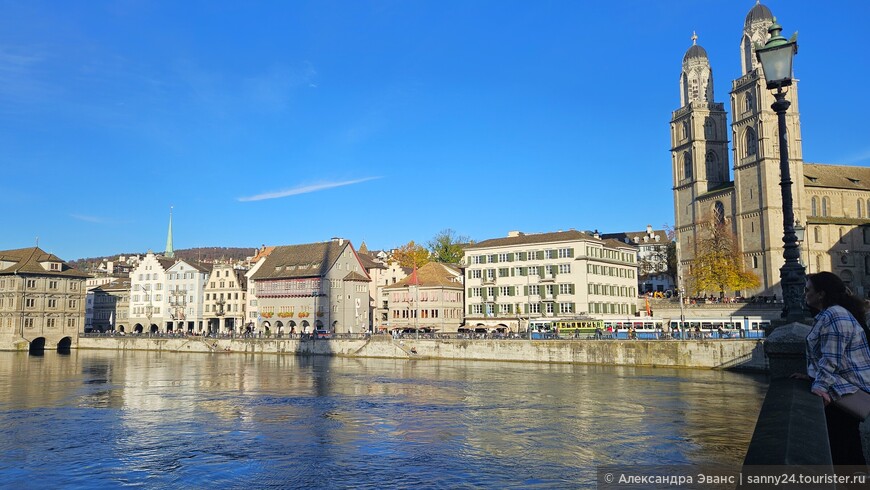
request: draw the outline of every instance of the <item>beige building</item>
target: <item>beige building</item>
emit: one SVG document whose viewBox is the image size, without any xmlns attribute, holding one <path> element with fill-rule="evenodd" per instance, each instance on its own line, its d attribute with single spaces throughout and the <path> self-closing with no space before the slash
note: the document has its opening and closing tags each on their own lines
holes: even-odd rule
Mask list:
<svg viewBox="0 0 870 490">
<path fill-rule="evenodd" d="M 340 334 L 365 332 L 369 323 L 369 276 L 350 242 L 339 237 L 327 242 L 275 247 L 251 277 L 255 285 L 259 316 L 256 328 L 265 335 L 310 333 L 316 328 Z"/>
<path fill-rule="evenodd" d="M 204 316 L 207 323 L 209 332 L 241 334 L 245 332 L 247 297 L 247 278 L 245 274 L 246 270 L 237 269 L 228 264 L 215 264 L 209 276 L 205 288 Z M 253 330 L 253 322 L 247 322 L 251 324 Z"/>
<path fill-rule="evenodd" d="M 697 247 L 701 224 L 713 220 L 729 223 L 741 248 L 744 266 L 760 277 L 762 286 L 743 295 L 781 295 L 780 270 L 783 264 L 783 210 L 780 185 L 778 117 L 771 108 L 774 98 L 768 89 L 755 54 L 755 44 L 763 45 L 769 37 L 768 29 L 774 22 L 771 10 L 757 3 L 746 16 L 739 47 L 742 72 L 732 83 L 730 95 L 733 180 L 729 174 L 728 143 L 729 137 L 724 104 L 715 102 L 712 71 L 706 51 L 694 40 L 683 59 L 680 81 L 680 108 L 673 112 L 670 126 L 676 235 L 681 270 L 687 275 L 698 252 Z M 795 219 L 807 234 L 801 243 L 802 261 L 810 272 L 828 270 L 837 274 L 859 294 L 866 295 L 870 286 L 870 168 L 803 162 L 797 79 L 785 97 L 792 104 L 786 113 L 788 148 Z"/>
<path fill-rule="evenodd" d="M 20 249 L 0 251 L 0 350 L 16 350 L 27 344 L 31 351 L 41 351 L 46 347 L 64 350 L 77 342 L 79 331 L 84 328 L 86 295 L 85 282 L 88 276 L 73 268 L 56 256 L 36 247 Z"/>
<path fill-rule="evenodd" d="M 466 325 L 470 327 L 505 328 L 515 331 L 524 330 L 528 318 L 571 318 L 589 315 L 596 318 L 627 317 L 637 311 L 637 276 L 636 247 L 614 240 L 604 240 L 593 234 L 571 231 L 534 234 L 510 232 L 508 237 L 487 240 L 469 245 L 465 248 Z"/>
<path fill-rule="evenodd" d="M 381 323 L 381 327 L 389 330 L 400 329 L 410 329 L 435 332 L 457 332 L 463 321 L 464 290 L 462 273 L 460 269 L 446 264 L 431 262 L 412 272 L 411 275 L 395 283 L 383 287 L 383 296 L 387 298 L 388 321 Z"/>
</svg>

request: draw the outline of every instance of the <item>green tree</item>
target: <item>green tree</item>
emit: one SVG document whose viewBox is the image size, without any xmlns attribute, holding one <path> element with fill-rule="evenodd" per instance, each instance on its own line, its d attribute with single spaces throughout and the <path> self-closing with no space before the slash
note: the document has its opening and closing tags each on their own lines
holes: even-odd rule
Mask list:
<svg viewBox="0 0 870 490">
<path fill-rule="evenodd" d="M 393 254 L 393 259 L 399 263 L 403 267 L 412 268 L 416 266 L 417 268 L 421 267 L 430 261 L 430 253 L 424 246 L 416 244 L 413 240 L 399 247 L 396 250 Z"/>
<path fill-rule="evenodd" d="M 441 231 L 432 238 L 427 244 L 431 257 L 432 261 L 444 263 L 459 264 L 464 255 L 464 251 L 463 246 L 471 241 L 468 237 L 459 235 L 453 230 L 448 228 Z"/>
<path fill-rule="evenodd" d="M 741 252 L 729 222 L 715 220 L 711 220 L 699 225 L 699 230 L 697 242 L 697 254 L 691 265 L 688 275 L 690 289 L 695 294 L 706 292 L 718 292 L 721 296 L 727 291 L 737 291 L 757 287 L 760 283 L 760 279 L 753 272 L 744 270 Z"/>
</svg>

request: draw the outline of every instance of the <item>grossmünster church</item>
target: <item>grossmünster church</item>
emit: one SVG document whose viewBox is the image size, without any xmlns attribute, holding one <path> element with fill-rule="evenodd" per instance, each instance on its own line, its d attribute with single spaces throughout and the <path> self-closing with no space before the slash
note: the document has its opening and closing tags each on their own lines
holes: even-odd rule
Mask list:
<svg viewBox="0 0 870 490">
<path fill-rule="evenodd" d="M 670 124 L 676 237 L 681 271 L 684 279 L 697 253 L 697 238 L 704 224 L 718 219 L 730 224 L 740 246 L 745 268 L 754 272 L 762 280 L 759 289 L 741 292 L 746 296 L 761 295 L 782 297 L 779 271 L 783 263 L 783 213 L 780 180 L 779 138 L 777 116 L 770 107 L 775 98 L 766 87 L 761 67 L 755 56 L 755 44 L 764 45 L 775 18 L 769 8 L 757 2 L 747 14 L 739 42 L 742 72 L 731 84 L 729 90 L 732 121 L 728 128 L 724 104 L 715 98 L 712 70 L 705 49 L 698 45 L 696 36 L 683 57 L 679 83 L 681 107 L 673 112 Z M 805 231 L 801 242 L 801 261 L 808 273 L 826 270 L 836 273 L 859 295 L 866 298 L 870 292 L 870 168 L 803 161 L 798 78 L 797 72 L 793 85 L 788 88 L 787 137 L 795 219 Z M 729 173 L 729 129 L 732 143 Z"/>
</svg>

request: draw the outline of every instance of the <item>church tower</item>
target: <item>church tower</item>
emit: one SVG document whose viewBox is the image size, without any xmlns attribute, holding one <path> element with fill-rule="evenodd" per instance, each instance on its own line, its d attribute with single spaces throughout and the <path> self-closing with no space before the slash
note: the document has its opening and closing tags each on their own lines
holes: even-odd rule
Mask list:
<svg viewBox="0 0 870 490">
<path fill-rule="evenodd" d="M 174 258 L 173 238 L 172 227 L 172 205 L 170 208 L 169 226 L 165 250 L 164 255 L 169 258 Z"/>
<path fill-rule="evenodd" d="M 731 101 L 735 202 L 736 232 L 745 261 L 744 266 L 759 276 L 761 283 L 759 290 L 748 293 L 766 295 L 779 294 L 780 269 L 783 264 L 783 215 L 780 178 L 779 138 L 777 116 L 770 107 L 775 98 L 767 88 L 761 66 L 755 54 L 755 47 L 766 43 L 769 36 L 768 30 L 775 21 L 770 9 L 757 2 L 746 17 L 740 44 L 742 76 L 732 82 Z M 803 171 L 797 79 L 786 94 L 791 105 L 786 115 L 787 120 L 790 173 L 792 177 L 795 219 L 802 222 L 804 204 Z"/>
<path fill-rule="evenodd" d="M 675 228 L 681 263 L 687 267 L 695 255 L 695 233 L 699 223 L 714 218 L 722 220 L 733 216 L 733 195 L 728 166 L 728 147 L 726 114 L 723 103 L 714 103 L 713 78 L 712 71 L 705 49 L 697 44 L 698 35 L 692 34 L 693 45 L 684 54 L 679 82 L 681 107 L 673 112 L 670 125 L 674 199 L 675 205 Z"/>
</svg>

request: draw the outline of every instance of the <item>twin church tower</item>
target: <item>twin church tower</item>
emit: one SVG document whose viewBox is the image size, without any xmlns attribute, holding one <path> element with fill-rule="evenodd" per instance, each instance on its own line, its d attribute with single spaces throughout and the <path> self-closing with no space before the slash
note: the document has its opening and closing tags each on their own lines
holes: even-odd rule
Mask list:
<svg viewBox="0 0 870 490">
<path fill-rule="evenodd" d="M 759 276 L 762 285 L 753 291 L 743 291 L 743 295 L 781 295 L 779 271 L 783 264 L 783 214 L 780 184 L 778 118 L 771 108 L 774 98 L 766 86 L 762 69 L 756 58 L 754 46 L 766 44 L 774 17 L 766 6 L 758 3 L 747 13 L 740 42 L 742 76 L 732 81 L 730 94 L 733 179 L 729 170 L 729 128 L 723 103 L 715 101 L 712 69 L 706 51 L 697 42 L 697 35 L 683 58 L 679 84 L 681 107 L 673 112 L 670 124 L 676 237 L 682 277 L 686 278 L 698 251 L 696 238 L 703 233 L 702 227 L 713 220 L 730 224 L 743 255 L 744 267 Z M 795 79 L 786 96 L 791 105 L 786 114 L 788 148 L 795 218 L 806 231 L 801 246 L 801 260 L 809 272 L 828 270 L 838 274 L 859 294 L 866 296 L 870 287 L 870 168 L 804 163 L 798 99 L 798 83 Z"/>
</svg>

